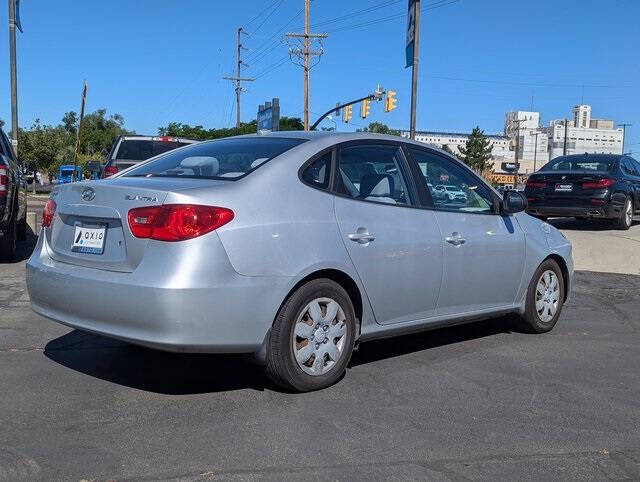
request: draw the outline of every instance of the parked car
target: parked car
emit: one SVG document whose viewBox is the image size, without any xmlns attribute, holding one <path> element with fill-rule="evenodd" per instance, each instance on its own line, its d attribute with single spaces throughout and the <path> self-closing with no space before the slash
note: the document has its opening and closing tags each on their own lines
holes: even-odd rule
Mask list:
<svg viewBox="0 0 640 482">
<path fill-rule="evenodd" d="M 417 142 L 371 133 L 277 132 L 202 142 L 164 154 L 109 179 L 55 187 L 45 208 L 42 233 L 27 266 L 27 284 L 34 311 L 72 327 L 163 350 L 186 352 L 251 352 L 275 383 L 290 390 L 305 391 L 326 387 L 341 378 L 356 343 L 510 313 L 519 314 L 526 329 L 539 333 L 553 329 L 571 286 L 573 267 L 570 242 L 555 228 L 524 213 L 526 199 L 522 193 L 508 191 L 503 199 L 480 177 L 455 158 Z M 433 202 L 426 182 L 446 174 L 454 185 L 468 186 L 468 202 L 444 205 Z"/>
<path fill-rule="evenodd" d="M 175 137 L 163 136 L 122 135 L 117 137 L 112 146 L 112 148 L 102 172 L 102 178 L 107 178 L 142 161 L 177 148 L 195 143 L 196 141 L 190 139 Z"/>
<path fill-rule="evenodd" d="M 73 179 L 74 166 L 72 163 L 67 165 L 61 165 L 58 170 L 55 181 L 58 184 L 72 183 Z M 82 166 L 76 166 L 76 180 L 82 180 Z"/>
<path fill-rule="evenodd" d="M 29 185 L 33 184 L 35 178 L 36 184 L 43 185 L 42 176 L 40 172 L 29 170 L 25 175 L 25 179 L 28 185 Z"/>
<path fill-rule="evenodd" d="M 529 205 L 527 212 L 542 219 L 553 216 L 565 216 L 581 218 L 605 219 L 612 220 L 618 229 L 628 230 L 632 224 L 634 216 L 640 215 L 640 163 L 626 155 L 585 154 L 556 157 L 537 172 L 529 176 L 525 190 Z"/>
<path fill-rule="evenodd" d="M 456 186 L 450 185 L 435 185 L 435 191 L 441 195 L 443 199 L 447 200 L 450 202 L 466 202 L 467 196 L 464 191 L 460 188 Z"/>
<path fill-rule="evenodd" d="M 5 133 L 0 129 L 0 260 L 11 260 L 15 258 L 16 252 L 16 241 L 26 239 L 27 224 L 26 220 L 27 210 L 27 198 L 26 183 L 22 166 L 15 156 L 11 145 Z"/>
</svg>

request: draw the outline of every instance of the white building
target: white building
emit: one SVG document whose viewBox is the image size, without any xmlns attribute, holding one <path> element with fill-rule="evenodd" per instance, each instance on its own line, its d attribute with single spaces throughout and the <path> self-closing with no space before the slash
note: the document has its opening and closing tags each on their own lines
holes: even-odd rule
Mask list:
<svg viewBox="0 0 640 482">
<path fill-rule="evenodd" d="M 623 128 L 615 128 L 613 120 L 591 118 L 591 105 L 578 105 L 573 108 L 573 120 L 566 123 L 566 155 L 589 153 L 622 154 Z M 548 138 L 550 159 L 563 155 L 565 147 L 565 120 L 557 119 L 550 122 L 549 126 L 544 129 Z"/>
<path fill-rule="evenodd" d="M 519 173 L 526 174 L 533 172 L 548 162 L 548 142 L 546 134 L 541 128 L 540 123 L 540 113 L 531 111 L 514 111 L 505 113 L 504 133 L 511 141 L 510 148 L 515 152 L 516 147 L 519 147 L 518 155 Z M 520 137 L 516 143 L 516 136 Z"/>
<path fill-rule="evenodd" d="M 439 148 L 444 148 L 444 146 L 448 146 L 454 154 L 460 154 L 459 147 L 465 145 L 470 136 L 468 133 L 456 133 L 428 131 L 416 131 L 416 138 L 417 141 L 432 145 Z M 513 162 L 513 153 L 509 149 L 509 138 L 499 135 L 484 135 L 491 142 L 492 148 L 492 160 L 494 163 L 494 169 L 501 169 L 501 162 Z M 411 137 L 409 131 L 401 131 L 401 136 L 407 138 Z"/>
</svg>

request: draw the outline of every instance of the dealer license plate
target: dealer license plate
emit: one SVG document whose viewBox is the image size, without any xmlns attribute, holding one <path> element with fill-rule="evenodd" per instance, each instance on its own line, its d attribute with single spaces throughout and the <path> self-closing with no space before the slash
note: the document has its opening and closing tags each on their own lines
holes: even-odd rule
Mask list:
<svg viewBox="0 0 640 482">
<path fill-rule="evenodd" d="M 573 190 L 573 184 L 556 184 L 555 189 L 555 191 L 564 192 L 569 192 Z"/>
<path fill-rule="evenodd" d="M 72 251 L 76 252 L 101 255 L 104 251 L 104 245 L 106 234 L 106 225 L 97 225 L 87 226 L 80 224 L 76 224 L 72 246 Z"/>
</svg>

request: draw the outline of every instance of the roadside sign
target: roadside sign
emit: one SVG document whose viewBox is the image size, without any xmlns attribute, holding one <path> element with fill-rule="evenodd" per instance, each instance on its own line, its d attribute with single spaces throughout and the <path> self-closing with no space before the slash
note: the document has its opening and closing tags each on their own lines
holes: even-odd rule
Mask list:
<svg viewBox="0 0 640 482">
<path fill-rule="evenodd" d="M 406 46 L 406 68 L 413 66 L 414 57 L 415 39 L 415 0 L 408 0 L 408 21 L 407 25 Z"/>
<path fill-rule="evenodd" d="M 259 106 L 257 116 L 257 130 L 278 131 L 279 129 L 280 113 L 279 100 L 278 98 L 273 98 L 271 102 L 265 102 L 265 104 Z"/>
</svg>

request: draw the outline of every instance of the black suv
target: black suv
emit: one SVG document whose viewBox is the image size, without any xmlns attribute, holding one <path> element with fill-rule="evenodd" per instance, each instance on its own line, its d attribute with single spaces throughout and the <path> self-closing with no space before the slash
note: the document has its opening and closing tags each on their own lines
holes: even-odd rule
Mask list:
<svg viewBox="0 0 640 482">
<path fill-rule="evenodd" d="M 530 175 L 526 184 L 525 193 L 528 199 L 527 213 L 545 219 L 551 216 L 564 216 L 580 218 L 609 219 L 613 221 L 618 229 L 626 230 L 630 228 L 634 217 L 640 214 L 640 163 L 627 155 L 583 154 L 556 157 L 538 171 Z"/>
<path fill-rule="evenodd" d="M 10 143 L 4 132 L 0 128 L 0 260 L 11 260 L 15 258 L 16 248 L 16 240 L 26 240 L 27 192 L 27 187 L 21 164 L 17 161 Z"/>
</svg>

